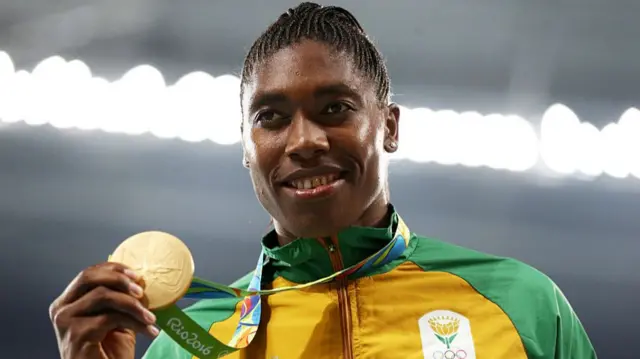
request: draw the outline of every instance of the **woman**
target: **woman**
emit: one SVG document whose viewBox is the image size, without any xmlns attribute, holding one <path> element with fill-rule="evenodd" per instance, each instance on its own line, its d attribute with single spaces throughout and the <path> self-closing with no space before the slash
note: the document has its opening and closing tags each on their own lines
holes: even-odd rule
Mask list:
<svg viewBox="0 0 640 359">
<path fill-rule="evenodd" d="M 583 327 L 560 291 L 548 277 L 518 261 L 483 254 L 410 233 L 389 201 L 387 156 L 398 148 L 399 107 L 390 102 L 390 82 L 382 57 L 354 17 L 343 8 L 304 3 L 282 15 L 253 45 L 244 63 L 241 86 L 244 163 L 249 170 L 257 197 L 273 219 L 274 229 L 261 240 L 267 263 L 260 267 L 263 288 L 281 288 L 311 282 L 358 264 L 393 242 L 381 264 L 366 265 L 326 283 L 263 297 L 260 328 L 234 340 L 241 347 L 253 339 L 249 346 L 226 356 L 230 358 L 467 358 L 498 359 L 503 358 L 588 359 L 596 356 Z M 154 315 L 140 305 L 141 289 L 135 282 L 138 278 L 121 265 L 108 262 L 85 270 L 53 304 L 51 312 L 63 359 L 132 358 L 136 331 L 157 335 Z M 242 303 L 240 299 L 202 300 L 185 311 L 192 319 L 222 341 L 232 336 L 238 324 Z M 193 357 L 164 332 L 152 344 L 145 359 Z M 234 287 L 247 288 L 251 275 L 236 282 Z"/>
</svg>

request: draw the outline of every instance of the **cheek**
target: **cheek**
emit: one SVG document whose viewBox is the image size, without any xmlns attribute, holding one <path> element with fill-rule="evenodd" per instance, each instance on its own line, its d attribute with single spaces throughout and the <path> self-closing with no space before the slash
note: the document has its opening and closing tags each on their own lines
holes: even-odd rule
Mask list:
<svg viewBox="0 0 640 359">
<path fill-rule="evenodd" d="M 252 151 L 247 152 L 246 156 L 250 164 L 249 169 L 250 177 L 256 194 L 262 203 L 266 200 L 269 187 L 270 187 L 269 176 L 272 167 L 268 161 L 269 157 L 262 151 L 260 145 L 254 146 Z"/>
<path fill-rule="evenodd" d="M 245 145 L 245 154 L 251 165 L 252 176 L 257 184 L 264 185 L 273 169 L 278 165 L 281 153 L 278 136 L 270 134 L 265 134 L 261 129 L 253 129 Z"/>
<path fill-rule="evenodd" d="M 259 159 L 263 140 L 256 131 L 256 129 L 251 129 L 245 132 L 243 136 L 243 143 L 245 155 L 249 161 L 253 164 L 259 163 Z"/>
<path fill-rule="evenodd" d="M 259 199 L 261 203 L 264 203 L 265 198 L 265 188 L 267 185 L 264 177 L 260 171 L 252 168 L 250 171 L 250 175 L 252 182 L 254 190 Z"/>
<path fill-rule="evenodd" d="M 373 132 L 375 132 L 373 128 L 373 122 L 371 118 L 367 116 L 369 118 L 359 118 L 354 125 L 356 126 L 356 138 L 359 143 L 371 143 Z"/>
<path fill-rule="evenodd" d="M 363 118 L 358 120 L 357 127 L 355 131 L 357 143 L 361 148 L 366 159 L 375 158 L 383 148 L 384 138 L 384 129 L 379 118 L 375 117 L 379 114 L 369 114 L 368 118 Z"/>
<path fill-rule="evenodd" d="M 247 128 L 245 123 L 245 128 L 242 133 L 242 140 L 243 154 L 246 159 L 252 162 L 254 161 L 256 153 L 256 146 L 255 142 L 253 138 L 253 131 Z"/>
</svg>

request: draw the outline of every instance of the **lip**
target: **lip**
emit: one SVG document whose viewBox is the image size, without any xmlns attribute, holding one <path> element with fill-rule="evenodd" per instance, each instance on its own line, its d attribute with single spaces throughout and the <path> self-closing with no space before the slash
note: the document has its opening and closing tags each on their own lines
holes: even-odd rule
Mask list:
<svg viewBox="0 0 640 359">
<path fill-rule="evenodd" d="M 284 185 L 282 188 L 287 195 L 299 200 L 307 200 L 320 199 L 329 197 L 335 193 L 346 184 L 345 178 L 340 178 L 335 181 L 326 185 L 322 185 L 315 188 L 309 189 L 300 189 Z"/>
<path fill-rule="evenodd" d="M 312 177 L 323 176 L 333 174 L 337 174 L 341 176 L 345 171 L 344 169 L 338 166 L 328 165 L 324 165 L 322 166 L 318 166 L 311 168 L 301 168 L 293 171 L 285 175 L 285 176 L 278 180 L 278 184 L 286 186 L 293 181 L 305 178 Z"/>
</svg>

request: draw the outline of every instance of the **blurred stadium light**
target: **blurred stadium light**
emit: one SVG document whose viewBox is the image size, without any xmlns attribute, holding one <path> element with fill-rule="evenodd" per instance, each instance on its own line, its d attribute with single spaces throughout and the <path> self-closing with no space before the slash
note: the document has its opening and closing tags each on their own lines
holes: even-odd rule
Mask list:
<svg viewBox="0 0 640 359">
<path fill-rule="evenodd" d="M 196 142 L 209 140 L 219 144 L 230 145 L 240 141 L 239 79 L 232 75 L 215 76 L 202 72 L 191 72 L 169 86 L 160 71 L 149 65 L 141 65 L 131 69 L 116 81 L 111 82 L 92 75 L 90 68 L 80 60 L 68 61 L 58 56 L 52 56 L 40 62 L 32 72 L 16 69 L 9 55 L 0 50 L 0 122 L 11 123 L 22 121 L 33 126 L 48 124 L 62 129 L 73 128 L 134 135 L 150 133 L 160 138 L 179 138 L 186 141 Z M 517 115 L 487 114 L 402 107 L 401 146 L 392 159 L 472 167 L 483 167 L 520 172 L 532 169 L 540 162 L 555 173 L 562 175 L 578 174 L 593 177 L 605 174 L 615 178 L 640 177 L 640 110 L 633 108 L 626 110 L 617 123 L 610 123 L 600 130 L 588 123 L 581 123 L 577 115 L 565 105 L 553 104 L 544 114 L 538 131 L 530 122 Z"/>
</svg>

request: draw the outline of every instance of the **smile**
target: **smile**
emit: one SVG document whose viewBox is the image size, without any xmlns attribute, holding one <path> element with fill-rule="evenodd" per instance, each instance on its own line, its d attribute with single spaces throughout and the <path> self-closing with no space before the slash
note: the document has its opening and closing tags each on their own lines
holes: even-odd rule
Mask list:
<svg viewBox="0 0 640 359">
<path fill-rule="evenodd" d="M 305 178 L 297 179 L 288 183 L 289 186 L 300 190 L 309 189 L 313 189 L 317 188 L 321 186 L 325 186 L 334 182 L 339 179 L 339 174 L 328 174 L 330 175 L 317 176 Z"/>
<path fill-rule="evenodd" d="M 292 197 L 299 199 L 317 199 L 327 197 L 334 193 L 346 183 L 340 172 L 335 172 L 337 173 L 300 178 L 287 182 L 284 187 L 285 192 Z"/>
</svg>

